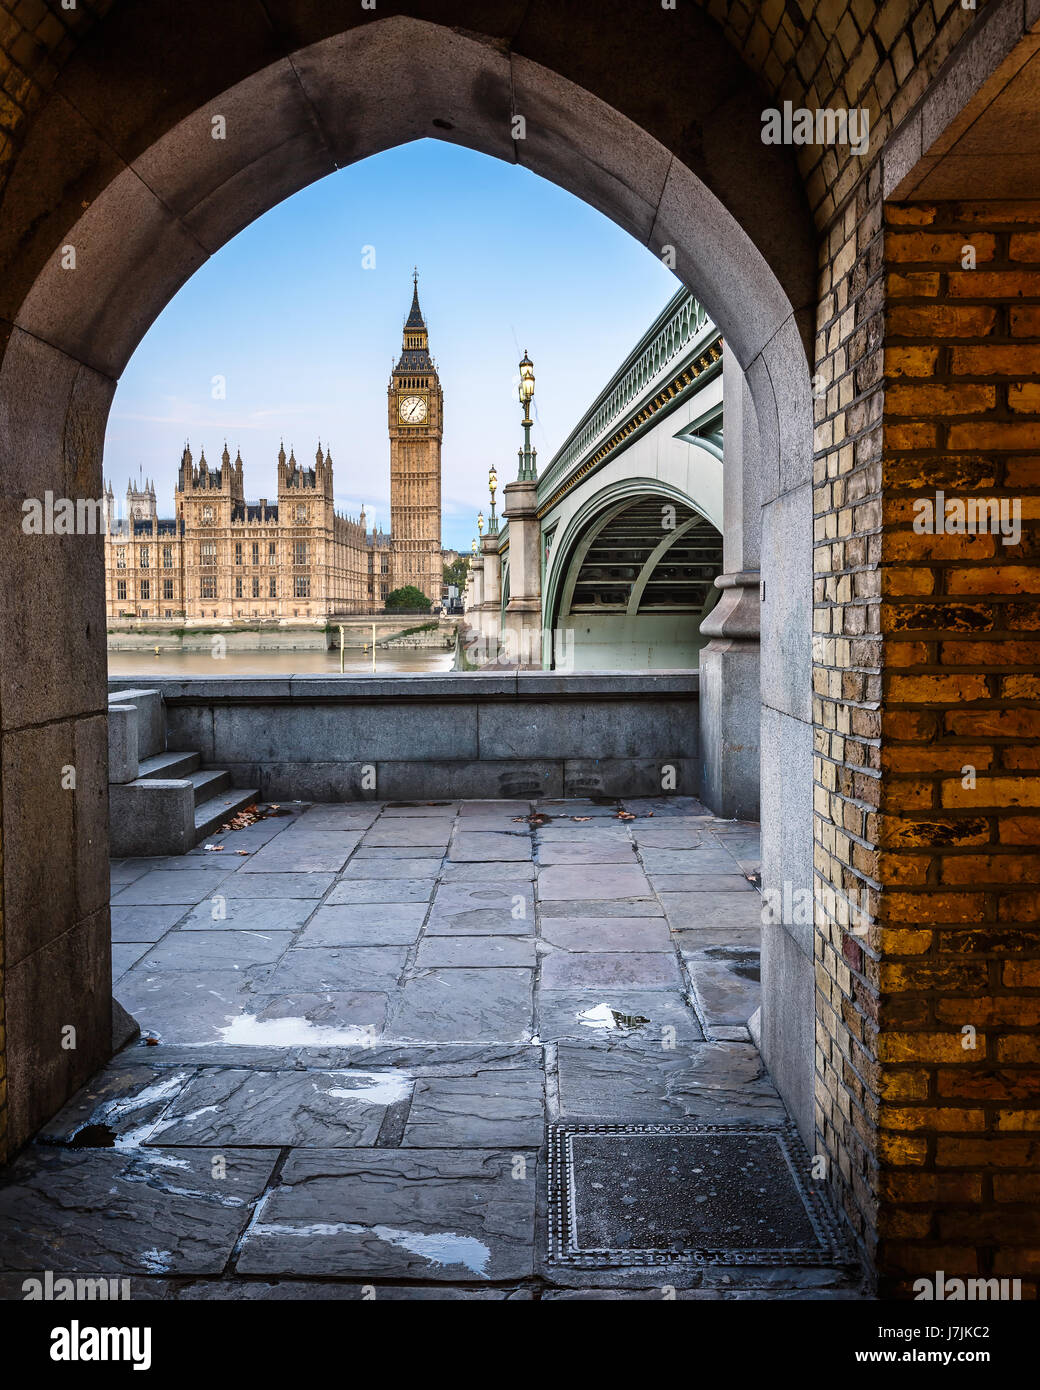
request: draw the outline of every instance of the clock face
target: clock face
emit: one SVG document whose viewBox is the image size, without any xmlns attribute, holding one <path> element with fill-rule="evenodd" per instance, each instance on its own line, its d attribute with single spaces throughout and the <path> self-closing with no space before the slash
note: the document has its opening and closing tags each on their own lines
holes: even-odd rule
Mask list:
<svg viewBox="0 0 1040 1390">
<path fill-rule="evenodd" d="M 425 398 L 420 396 L 408 396 L 401 399 L 399 405 L 399 417 L 402 422 L 412 424 L 421 423 L 427 417 L 427 403 Z"/>
</svg>

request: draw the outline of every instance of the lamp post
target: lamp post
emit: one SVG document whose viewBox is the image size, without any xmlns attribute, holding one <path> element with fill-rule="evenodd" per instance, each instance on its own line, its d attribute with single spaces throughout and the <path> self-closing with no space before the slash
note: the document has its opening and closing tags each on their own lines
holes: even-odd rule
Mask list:
<svg viewBox="0 0 1040 1390">
<path fill-rule="evenodd" d="M 524 431 L 524 449 L 518 452 L 519 463 L 518 481 L 535 481 L 537 477 L 536 464 L 537 451 L 531 447 L 531 433 L 532 421 L 530 411 L 535 389 L 535 378 L 533 364 L 526 351 L 519 365 L 520 377 L 518 390 L 519 400 L 524 412 L 524 417 L 522 423 Z"/>
<path fill-rule="evenodd" d="M 488 536 L 497 534 L 498 526 L 495 510 L 495 498 L 498 482 L 497 473 L 493 464 L 489 470 L 488 480 L 491 503 L 488 524 Z"/>
</svg>

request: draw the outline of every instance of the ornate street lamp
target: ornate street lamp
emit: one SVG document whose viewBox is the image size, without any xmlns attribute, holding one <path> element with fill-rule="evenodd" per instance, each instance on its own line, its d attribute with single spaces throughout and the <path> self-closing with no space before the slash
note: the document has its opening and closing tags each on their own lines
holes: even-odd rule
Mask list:
<svg viewBox="0 0 1040 1390">
<path fill-rule="evenodd" d="M 477 523 L 479 536 L 482 538 L 485 521 L 481 510 L 478 514 Z"/>
<path fill-rule="evenodd" d="M 518 481 L 536 480 L 536 463 L 537 451 L 531 448 L 530 434 L 532 423 L 530 410 L 535 390 L 535 378 L 533 364 L 526 351 L 519 365 L 520 377 L 518 391 L 519 399 L 524 411 L 523 425 L 524 433 L 524 449 L 518 452 L 519 462 Z"/>
<path fill-rule="evenodd" d="M 498 529 L 496 513 L 495 512 L 495 498 L 498 482 L 497 473 L 493 464 L 489 470 L 488 480 L 491 502 L 490 513 L 488 527 L 489 534 L 496 534 Z"/>
</svg>

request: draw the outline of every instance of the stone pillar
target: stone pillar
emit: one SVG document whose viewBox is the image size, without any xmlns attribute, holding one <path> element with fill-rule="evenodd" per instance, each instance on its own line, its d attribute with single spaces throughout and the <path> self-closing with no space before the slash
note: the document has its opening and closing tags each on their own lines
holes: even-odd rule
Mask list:
<svg viewBox="0 0 1040 1390">
<path fill-rule="evenodd" d="M 497 531 L 484 536 L 482 541 L 483 555 L 483 598 L 481 628 L 486 644 L 488 661 L 497 660 L 501 629 L 501 563 L 499 551 L 499 536 Z"/>
<path fill-rule="evenodd" d="M 509 522 L 510 598 L 505 611 L 505 640 L 507 656 L 523 667 L 541 668 L 540 526 L 537 514 L 537 484 L 532 478 L 508 483 L 503 489 L 504 499 L 503 513 Z"/>
<path fill-rule="evenodd" d="M 701 798 L 717 816 L 759 819 L 760 681 L 759 648 L 760 624 L 760 580 L 759 576 L 760 512 L 757 471 L 757 442 L 752 401 L 744 376 L 730 351 L 724 352 L 724 573 L 714 581 L 722 593 L 719 602 L 701 625 L 700 632 L 711 639 L 700 651 L 700 710 Z"/>
</svg>

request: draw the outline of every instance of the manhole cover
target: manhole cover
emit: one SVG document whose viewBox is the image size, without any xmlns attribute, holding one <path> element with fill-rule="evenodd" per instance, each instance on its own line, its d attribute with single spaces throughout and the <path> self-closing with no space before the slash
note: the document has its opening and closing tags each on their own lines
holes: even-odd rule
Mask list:
<svg viewBox="0 0 1040 1390">
<path fill-rule="evenodd" d="M 780 1265 L 844 1264 L 850 1261 L 826 1204 L 808 1180 L 811 1162 L 793 1126 L 618 1125 L 551 1125 L 549 1137 L 550 1260 L 580 1266 L 664 1264 L 669 1262 Z"/>
</svg>

